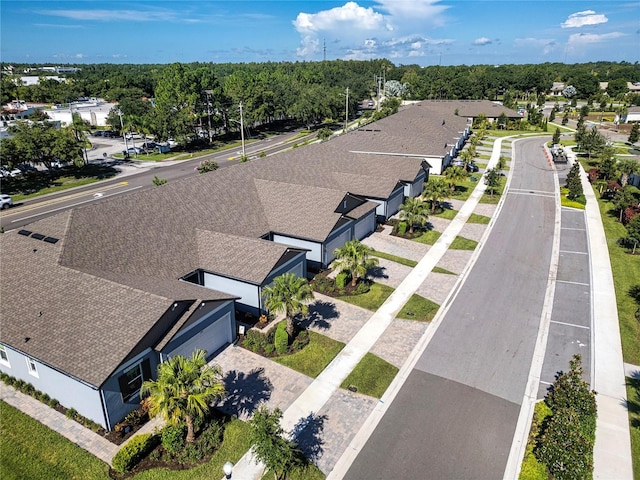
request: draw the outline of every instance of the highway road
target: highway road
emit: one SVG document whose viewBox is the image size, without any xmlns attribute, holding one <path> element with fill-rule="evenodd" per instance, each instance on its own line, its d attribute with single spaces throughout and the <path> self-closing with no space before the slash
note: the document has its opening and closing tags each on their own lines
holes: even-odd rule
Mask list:
<svg viewBox="0 0 640 480">
<path fill-rule="evenodd" d="M 107 153 L 106 162 L 121 171 L 116 177 L 85 186 L 27 200 L 18 203 L 11 209 L 3 210 L 0 216 L 0 225 L 7 231 L 18 228 L 50 215 L 91 202 L 101 201 L 114 195 L 120 195 L 152 187 L 154 175 L 163 178 L 170 182 L 198 174 L 195 167 L 204 160 L 215 160 L 222 169 L 238 163 L 242 153 L 240 147 L 188 160 L 161 162 L 144 162 L 144 155 L 139 155 L 137 160 L 125 162 L 113 158 L 109 154 L 124 150 L 124 144 L 121 140 L 93 139 L 97 148 L 89 153 L 90 162 L 103 163 L 103 153 Z M 260 152 L 271 155 L 291 147 L 294 142 L 300 143 L 315 137 L 315 133 L 300 137 L 300 131 L 296 130 L 262 139 L 248 141 L 245 147 L 246 155 L 253 161 L 260 161 Z"/>
<path fill-rule="evenodd" d="M 548 164 L 541 147 L 544 139 L 536 138 L 516 142 L 511 183 L 503 208 L 476 262 L 456 295 L 437 330 L 398 394 L 345 476 L 350 479 L 503 479 L 530 370 L 547 290 L 556 220 L 556 187 L 553 170 Z"/>
</svg>

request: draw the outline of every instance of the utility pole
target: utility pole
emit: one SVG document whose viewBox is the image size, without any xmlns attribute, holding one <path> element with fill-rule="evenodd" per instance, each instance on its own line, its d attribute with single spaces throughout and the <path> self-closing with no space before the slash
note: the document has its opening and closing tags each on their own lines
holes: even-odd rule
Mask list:
<svg viewBox="0 0 640 480">
<path fill-rule="evenodd" d="M 212 94 L 212 90 L 205 90 L 205 92 L 207 96 L 207 104 L 208 124 L 208 130 L 209 144 L 212 144 L 212 137 L 211 122 L 210 101 L 210 95 Z"/>
<path fill-rule="evenodd" d="M 242 150 L 242 154 L 243 160 L 244 160 L 246 156 L 245 151 L 244 128 L 243 121 L 243 109 L 242 102 L 239 103 L 240 115 L 240 122 L 241 136 Z"/>
<path fill-rule="evenodd" d="M 118 109 L 118 114 L 120 118 L 121 128 L 123 135 L 125 146 L 125 151 L 127 152 L 125 156 L 125 158 L 128 154 L 128 144 L 125 131 L 124 130 L 122 115 L 122 113 L 120 109 Z"/>
<path fill-rule="evenodd" d="M 349 89 L 347 86 L 346 90 L 346 94 L 345 111 L 345 125 L 344 129 L 345 133 L 347 132 L 348 124 L 348 120 L 349 100 Z"/>
</svg>

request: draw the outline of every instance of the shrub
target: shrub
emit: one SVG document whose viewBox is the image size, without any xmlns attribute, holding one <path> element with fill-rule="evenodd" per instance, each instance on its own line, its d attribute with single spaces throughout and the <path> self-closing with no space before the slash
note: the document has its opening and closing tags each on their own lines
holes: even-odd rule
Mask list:
<svg viewBox="0 0 640 480">
<path fill-rule="evenodd" d="M 68 408 L 65 414 L 67 418 L 74 419 L 77 415 L 77 410 L 73 408 Z"/>
<path fill-rule="evenodd" d="M 300 330 L 296 336 L 296 337 L 292 343 L 291 348 L 294 352 L 301 350 L 310 343 L 309 331 L 305 330 Z"/>
<path fill-rule="evenodd" d="M 22 386 L 21 391 L 24 393 L 32 396 L 34 395 L 36 390 L 34 386 L 33 385 L 29 383 L 26 383 Z"/>
<path fill-rule="evenodd" d="M 124 421 L 128 423 L 132 426 L 140 425 L 145 422 L 146 418 L 146 413 L 142 409 L 138 409 L 130 412 L 125 416 Z"/>
<path fill-rule="evenodd" d="M 176 456 L 185 448 L 186 424 L 171 425 L 173 424 L 167 424 L 162 428 L 161 441 L 162 447 L 172 456 Z"/>
<path fill-rule="evenodd" d="M 349 273 L 345 271 L 342 271 L 337 275 L 335 280 L 335 284 L 338 289 L 344 289 L 350 277 Z"/>
<path fill-rule="evenodd" d="M 398 235 L 405 235 L 408 225 L 406 222 L 401 222 L 397 225 L 397 229 Z"/>
<path fill-rule="evenodd" d="M 23 388 L 26 383 L 25 381 L 21 379 L 17 379 L 14 383 L 14 385 L 13 385 L 17 390 L 22 391 Z"/>
<path fill-rule="evenodd" d="M 288 334 L 286 331 L 286 322 L 281 322 L 276 329 L 274 341 L 276 352 L 280 355 L 286 354 L 288 350 L 289 338 Z"/>
<path fill-rule="evenodd" d="M 363 294 L 369 292 L 370 288 L 370 287 L 367 282 L 360 282 L 357 286 L 355 290 L 355 294 Z"/>
<path fill-rule="evenodd" d="M 48 402 L 49 407 L 54 408 L 58 407 L 60 405 L 58 400 L 54 398 L 51 398 Z"/>
<path fill-rule="evenodd" d="M 275 345 L 270 343 L 271 344 L 267 344 L 264 348 L 264 353 L 267 355 L 271 355 L 274 353 L 275 349 Z"/>
<path fill-rule="evenodd" d="M 243 345 L 248 349 L 254 352 L 257 352 L 264 348 L 267 344 L 267 339 L 263 333 L 253 329 L 248 330 L 244 340 Z"/>
<path fill-rule="evenodd" d="M 16 378 L 9 375 L 6 376 L 8 377 L 4 380 L 7 385 L 11 386 L 15 386 L 17 379 Z"/>
<path fill-rule="evenodd" d="M 136 435 L 117 452 L 112 461 L 114 470 L 120 473 L 124 473 L 129 471 L 148 453 L 156 446 L 157 440 L 155 436 L 149 433 L 146 434 Z"/>
<path fill-rule="evenodd" d="M 48 405 L 49 404 L 51 399 L 49 395 L 47 393 L 43 393 L 40 398 L 40 400 L 44 403 Z"/>
</svg>

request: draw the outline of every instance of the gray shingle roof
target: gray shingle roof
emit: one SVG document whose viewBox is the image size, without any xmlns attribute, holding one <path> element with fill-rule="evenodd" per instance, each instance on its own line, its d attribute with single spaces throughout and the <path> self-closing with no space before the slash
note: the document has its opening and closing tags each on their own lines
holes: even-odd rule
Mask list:
<svg viewBox="0 0 640 480">
<path fill-rule="evenodd" d="M 64 238 L 55 245 L 20 235 L 16 231 L 0 235 L 0 247 L 2 254 L 0 293 L 0 341 L 90 384 L 98 387 L 122 361 L 178 297 L 176 293 L 188 294 L 187 298 L 199 298 L 222 299 L 230 296 L 181 282 L 182 286 L 153 285 L 154 279 L 141 279 L 140 285 L 118 275 L 118 282 L 62 266 L 57 263 L 64 244 Z M 30 225 L 29 229 L 39 233 L 61 236 L 55 225 L 64 225 L 69 214 L 65 213 Z M 176 296 L 162 296 L 163 290 Z"/>
</svg>

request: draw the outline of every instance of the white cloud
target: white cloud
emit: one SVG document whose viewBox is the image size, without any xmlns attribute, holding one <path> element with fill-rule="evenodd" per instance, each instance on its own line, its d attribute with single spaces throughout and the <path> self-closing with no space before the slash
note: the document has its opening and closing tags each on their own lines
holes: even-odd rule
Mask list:
<svg viewBox="0 0 640 480">
<path fill-rule="evenodd" d="M 35 12 L 42 15 L 66 18 L 71 20 L 86 21 L 101 21 L 105 22 L 124 21 L 147 22 L 173 22 L 196 23 L 202 22 L 199 18 L 190 17 L 184 12 L 180 12 L 167 9 L 157 8 L 158 9 L 138 10 L 114 9 L 115 10 L 97 9 L 72 9 L 50 10 L 42 10 Z"/>
<path fill-rule="evenodd" d="M 483 46 L 489 44 L 493 43 L 492 42 L 489 38 L 485 37 L 482 37 L 478 38 L 473 41 L 473 45 Z"/>
<path fill-rule="evenodd" d="M 596 12 L 592 10 L 584 10 L 586 11 L 577 12 L 570 15 L 569 16 L 566 21 L 561 24 L 561 28 L 578 28 L 589 25 L 595 25 L 599 24 L 606 23 L 608 20 L 606 16 L 602 14 L 596 14 Z"/>
<path fill-rule="evenodd" d="M 339 38 L 339 47 L 346 58 L 377 58 L 393 54 L 399 57 L 419 54 L 426 44 L 432 44 L 431 40 L 422 41 L 423 34 L 419 43 L 412 46 L 406 39 L 416 35 L 416 32 L 422 32 L 431 25 L 443 24 L 442 13 L 450 7 L 439 5 L 440 0 L 375 0 L 378 9 L 387 14 L 380 13 L 372 7 L 363 7 L 354 1 L 347 2 L 343 6 L 311 13 L 300 12 L 293 22 L 294 27 L 301 36 L 301 44 L 297 51 L 298 56 L 309 57 L 320 52 L 322 42 Z"/>
</svg>

